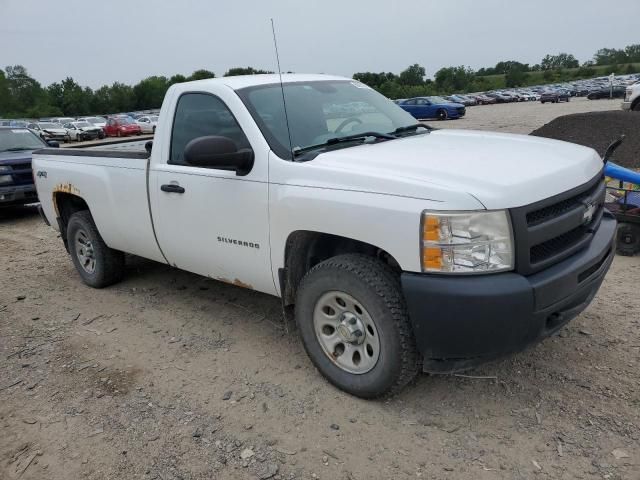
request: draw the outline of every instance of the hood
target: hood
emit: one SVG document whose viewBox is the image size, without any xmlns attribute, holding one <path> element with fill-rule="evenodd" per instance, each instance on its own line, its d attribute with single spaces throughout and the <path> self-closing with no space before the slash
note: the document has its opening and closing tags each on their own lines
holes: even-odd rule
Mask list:
<svg viewBox="0 0 640 480">
<path fill-rule="evenodd" d="M 67 132 L 67 130 L 63 128 L 43 128 L 42 131 L 58 134 L 66 134 Z"/>
<path fill-rule="evenodd" d="M 80 130 L 83 131 L 91 131 L 100 130 L 100 127 L 96 126 L 90 126 L 86 127 L 80 127 Z"/>
<path fill-rule="evenodd" d="M 30 162 L 32 159 L 32 150 L 24 150 L 26 151 L 12 152 L 0 152 L 0 165 L 10 165 L 15 163 L 19 163 Z M 45 147 L 43 144 L 43 148 Z"/>
<path fill-rule="evenodd" d="M 513 208 L 529 204 L 566 191 L 589 181 L 603 168 L 602 161 L 593 149 L 565 142 L 530 136 L 457 130 L 438 130 L 430 133 L 396 140 L 347 148 L 321 154 L 308 163 L 318 170 L 315 183 L 325 187 L 331 179 L 341 188 L 341 182 L 356 189 L 447 202 L 454 198 L 459 202 L 459 192 L 465 192 L 479 201 L 487 209 Z M 327 174 L 326 181 L 322 181 L 322 172 Z"/>
</svg>

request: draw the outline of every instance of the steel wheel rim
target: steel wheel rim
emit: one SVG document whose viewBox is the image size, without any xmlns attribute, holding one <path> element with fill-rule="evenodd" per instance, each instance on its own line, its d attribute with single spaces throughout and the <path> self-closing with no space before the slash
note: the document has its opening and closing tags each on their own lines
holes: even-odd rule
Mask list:
<svg viewBox="0 0 640 480">
<path fill-rule="evenodd" d="M 74 241 L 76 255 L 79 262 L 84 271 L 90 274 L 94 274 L 96 263 L 95 254 L 91 240 L 84 230 L 80 229 L 76 231 Z"/>
<path fill-rule="evenodd" d="M 340 291 L 330 291 L 323 294 L 318 300 L 314 308 L 313 319 L 316 338 L 326 356 L 338 367 L 346 372 L 359 375 L 367 373 L 375 367 L 380 355 L 380 344 L 378 330 L 373 319 L 361 303 L 350 295 Z"/>
</svg>

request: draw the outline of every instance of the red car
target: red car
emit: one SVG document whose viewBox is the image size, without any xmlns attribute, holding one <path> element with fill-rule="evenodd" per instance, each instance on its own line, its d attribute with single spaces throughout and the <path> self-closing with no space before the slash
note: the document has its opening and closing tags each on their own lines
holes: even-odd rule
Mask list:
<svg viewBox="0 0 640 480">
<path fill-rule="evenodd" d="M 108 119 L 104 129 L 106 136 L 115 136 L 120 137 L 134 135 L 141 135 L 142 131 L 140 126 L 135 121 L 129 117 L 112 117 Z"/>
</svg>

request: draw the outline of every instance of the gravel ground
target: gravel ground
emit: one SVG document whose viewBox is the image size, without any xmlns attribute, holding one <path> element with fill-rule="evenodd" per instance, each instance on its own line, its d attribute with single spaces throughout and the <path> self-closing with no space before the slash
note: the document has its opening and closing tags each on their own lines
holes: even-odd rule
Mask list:
<svg viewBox="0 0 640 480">
<path fill-rule="evenodd" d="M 621 99 L 607 100 L 589 100 L 583 97 L 578 98 L 572 98 L 570 102 L 554 104 L 535 102 L 527 102 L 473 107 L 467 108 L 467 114 L 462 119 L 445 121 L 431 121 L 427 123 L 439 128 L 454 128 L 471 129 L 528 134 L 559 116 L 575 113 L 580 113 L 596 111 L 621 110 Z"/>
<path fill-rule="evenodd" d="M 277 299 L 136 258 L 129 258 L 126 281 L 105 290 L 94 290 L 82 285 L 55 232 L 41 223 L 33 207 L 0 210 L 0 479 L 16 479 L 279 479 L 537 479 L 640 479 L 640 328 L 637 286 L 640 282 L 639 258 L 618 257 L 592 306 L 559 334 L 521 354 L 466 373 L 470 376 L 423 376 L 398 396 L 386 401 L 362 401 L 334 389 L 314 370 L 295 334 L 285 333 Z M 572 101 L 569 105 L 510 105 L 470 109 L 469 119 L 445 124 L 478 128 L 483 114 L 491 129 L 504 131 L 539 128 L 555 108 L 558 114 L 577 107 L 604 107 L 607 102 Z"/>
</svg>

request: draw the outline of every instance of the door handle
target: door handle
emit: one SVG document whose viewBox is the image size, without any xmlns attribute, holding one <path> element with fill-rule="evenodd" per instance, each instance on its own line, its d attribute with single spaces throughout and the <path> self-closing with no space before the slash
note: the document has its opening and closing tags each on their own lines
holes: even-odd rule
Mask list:
<svg viewBox="0 0 640 480">
<path fill-rule="evenodd" d="M 179 193 L 181 194 L 185 192 L 185 189 L 179 185 L 175 184 L 165 184 L 161 186 L 161 190 L 165 192 L 172 193 Z"/>
</svg>

